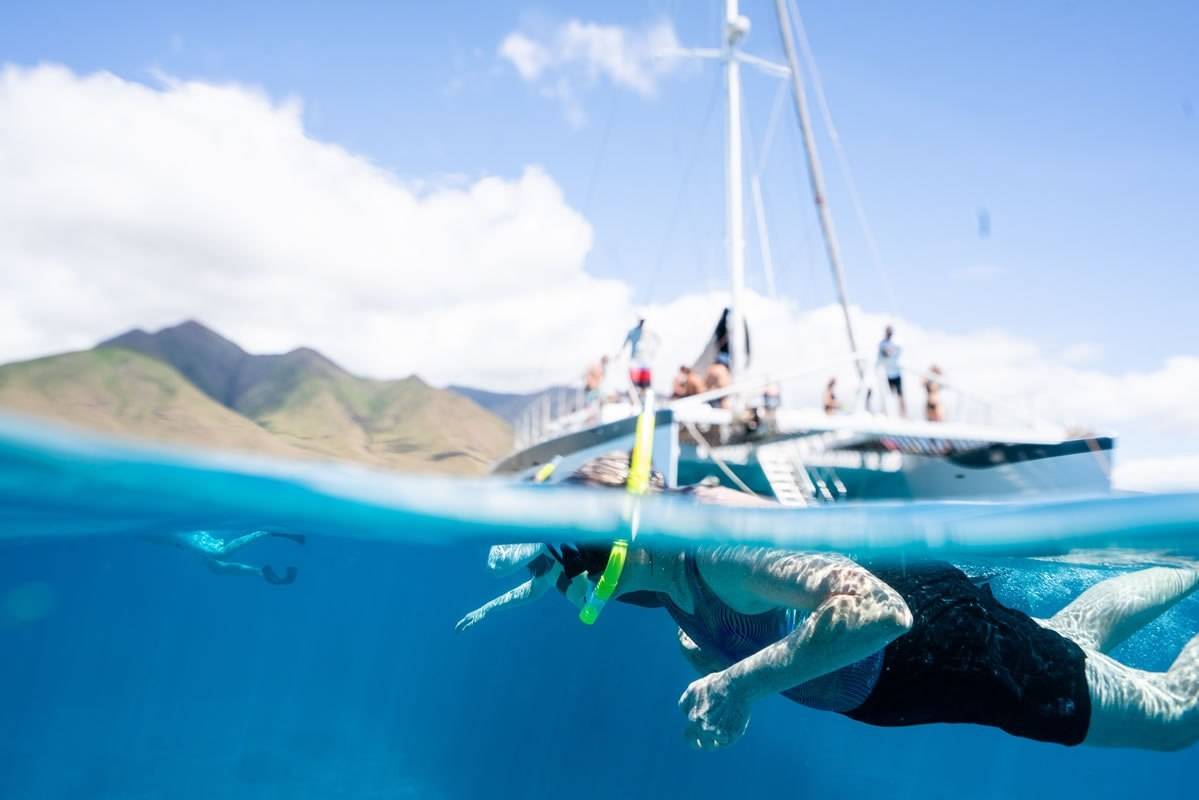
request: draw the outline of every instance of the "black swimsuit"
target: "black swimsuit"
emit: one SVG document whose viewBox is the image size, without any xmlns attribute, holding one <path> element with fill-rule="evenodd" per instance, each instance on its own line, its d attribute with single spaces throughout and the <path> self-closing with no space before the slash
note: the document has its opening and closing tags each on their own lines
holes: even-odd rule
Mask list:
<svg viewBox="0 0 1199 800">
<path fill-rule="evenodd" d="M 866 565 L 868 569 L 902 595 L 914 616 L 911 630 L 885 647 L 883 670 L 869 698 L 846 716 L 877 726 L 901 726 L 934 723 L 971 723 L 993 726 L 1020 737 L 1075 746 L 1086 738 L 1092 707 L 1085 672 L 1085 653 L 1076 643 L 1038 624 L 1028 614 L 1000 605 L 987 585 L 976 586 L 963 572 L 944 562 L 922 562 L 905 566 Z"/>
<path fill-rule="evenodd" d="M 987 585 L 977 586 L 964 573 L 946 562 L 923 561 L 905 566 L 863 564 L 904 598 L 913 616 L 912 628 L 881 651 L 881 670 L 876 665 L 879 654 L 784 693 L 790 700 L 835 711 L 867 724 L 892 727 L 935 723 L 970 723 L 996 727 L 1019 737 L 1074 746 L 1086 739 L 1092 707 L 1085 673 L 1085 654 L 1077 644 L 1038 624 L 1028 614 L 1000 605 Z M 701 649 L 731 664 L 788 634 L 796 624 L 783 609 L 752 616 L 741 615 L 724 605 L 705 585 L 688 556 L 688 578 L 695 593 L 696 612 L 687 614 L 663 594 L 620 598 L 643 606 L 664 606 Z"/>
</svg>

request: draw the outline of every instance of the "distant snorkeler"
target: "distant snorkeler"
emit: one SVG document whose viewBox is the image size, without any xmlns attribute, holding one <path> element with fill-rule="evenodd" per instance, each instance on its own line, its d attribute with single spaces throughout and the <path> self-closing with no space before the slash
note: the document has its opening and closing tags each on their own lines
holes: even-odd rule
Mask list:
<svg viewBox="0 0 1199 800">
<path fill-rule="evenodd" d="M 752 704 L 772 694 L 876 726 L 970 723 L 999 728 L 1013 735 L 1046 742 L 1169 751 L 1182 749 L 1199 740 L 1199 635 L 1191 639 L 1166 672 L 1147 672 L 1116 662 L 1107 653 L 1199 587 L 1199 569 L 1155 567 L 1098 582 L 1050 619 L 1038 619 L 998 603 L 987 584 L 979 585 L 956 567 L 941 561 L 859 563 L 840 555 L 743 546 L 708 546 L 680 550 L 632 543 L 611 545 L 511 545 L 492 548 L 488 563 L 497 571 L 529 567 L 531 580 L 466 616 L 457 626 L 464 631 L 499 607 L 536 597 L 552 584 L 593 619 L 602 607 L 601 586 L 620 602 L 665 609 L 676 622 L 683 654 L 703 677 L 690 684 L 678 702 L 687 719 L 685 737 L 696 749 L 727 747 L 746 731 Z M 567 481 L 592 486 L 621 486 L 627 478 L 628 458 L 619 454 L 590 461 Z M 694 492 L 702 502 L 760 504 L 765 501 L 723 490 Z"/>
<path fill-rule="evenodd" d="M 305 535 L 262 530 L 258 530 L 232 539 L 219 538 L 208 531 L 201 530 L 174 534 L 169 537 L 169 543 L 184 550 L 199 556 L 213 573 L 225 575 L 248 575 L 260 577 L 272 585 L 289 585 L 297 579 L 298 567 L 288 565 L 281 576 L 270 564 L 260 567 L 236 561 L 225 560 L 230 556 L 259 540 L 268 537 L 283 538 L 304 546 L 306 539 Z"/>
</svg>

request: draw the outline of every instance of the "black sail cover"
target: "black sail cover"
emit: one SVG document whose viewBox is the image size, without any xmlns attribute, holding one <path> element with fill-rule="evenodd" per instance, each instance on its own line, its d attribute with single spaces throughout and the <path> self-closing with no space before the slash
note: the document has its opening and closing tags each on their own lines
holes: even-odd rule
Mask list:
<svg viewBox="0 0 1199 800">
<path fill-rule="evenodd" d="M 728 318 L 731 311 L 725 307 L 713 333 L 702 352 L 692 366 L 692 370 L 702 376 L 717 359 L 718 355 L 723 354 L 727 356 L 731 353 L 728 334 Z M 747 322 L 743 320 L 743 324 L 746 359 L 745 367 L 749 365 L 751 358 L 750 336 Z"/>
</svg>

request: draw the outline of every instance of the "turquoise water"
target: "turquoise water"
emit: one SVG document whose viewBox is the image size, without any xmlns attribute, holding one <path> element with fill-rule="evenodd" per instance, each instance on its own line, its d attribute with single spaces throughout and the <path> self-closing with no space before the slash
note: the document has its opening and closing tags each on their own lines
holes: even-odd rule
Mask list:
<svg viewBox="0 0 1199 800">
<path fill-rule="evenodd" d="M 452 631 L 458 617 L 516 582 L 491 580 L 482 559 L 488 542 L 604 538 L 624 528 L 621 493 L 402 478 L 343 467 L 292 464 L 134 448 L 3 419 L 0 441 L 0 797 L 9 798 L 786 797 L 1188 797 L 1195 791 L 1199 749 L 1163 754 L 1065 748 L 1016 740 L 993 730 L 956 726 L 880 730 L 780 701 L 758 705 L 747 736 L 727 751 L 699 754 L 686 748 L 675 700 L 692 679 L 664 613 L 616 605 L 591 630 L 578 624 L 570 607 L 555 596 L 493 617 L 462 635 Z M 643 536 L 667 540 L 733 540 L 863 552 L 935 553 L 989 577 L 1000 600 L 1038 615 L 1049 615 L 1097 580 L 1142 565 L 1199 555 L 1199 495 L 1117 497 L 1036 504 L 915 504 L 780 511 L 728 511 L 655 498 L 643 506 Z M 201 529 L 230 537 L 260 527 L 307 534 L 306 547 L 278 539 L 255 543 L 239 559 L 300 568 L 296 583 L 278 588 L 255 578 L 215 575 L 186 551 L 161 545 L 173 534 Z M 1199 597 L 1192 596 L 1137 634 L 1113 655 L 1138 667 L 1162 670 L 1199 626 Z"/>
</svg>

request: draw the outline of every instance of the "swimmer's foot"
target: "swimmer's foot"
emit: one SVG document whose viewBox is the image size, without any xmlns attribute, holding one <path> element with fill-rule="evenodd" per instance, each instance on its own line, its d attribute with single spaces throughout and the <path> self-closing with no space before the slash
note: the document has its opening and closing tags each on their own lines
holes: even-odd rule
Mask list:
<svg viewBox="0 0 1199 800">
<path fill-rule="evenodd" d="M 286 585 L 294 582 L 298 574 L 298 569 L 294 566 L 288 566 L 283 576 L 278 575 L 270 565 L 263 567 L 261 573 L 263 578 L 269 583 L 273 585 Z"/>
<path fill-rule="evenodd" d="M 306 544 L 306 536 L 301 534 L 295 534 L 280 532 L 270 532 L 271 536 L 288 539 L 302 545 Z"/>
</svg>

